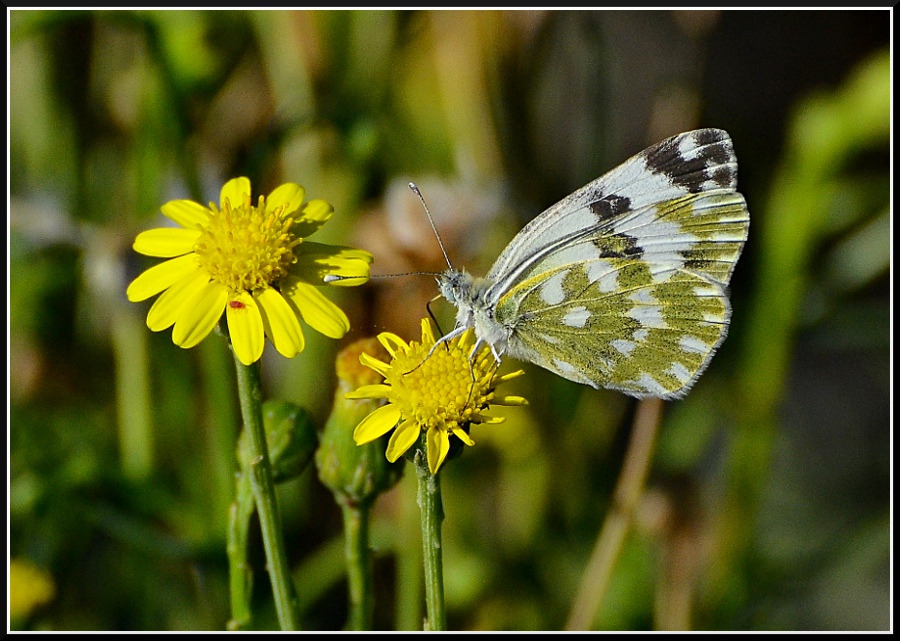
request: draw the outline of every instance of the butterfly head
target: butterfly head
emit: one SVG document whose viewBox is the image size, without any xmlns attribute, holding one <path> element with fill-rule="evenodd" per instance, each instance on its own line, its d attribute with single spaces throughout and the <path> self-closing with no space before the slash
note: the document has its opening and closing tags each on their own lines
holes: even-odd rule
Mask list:
<svg viewBox="0 0 900 641">
<path fill-rule="evenodd" d="M 437 282 L 440 293 L 446 300 L 458 308 L 457 321 L 457 327 L 469 327 L 474 326 L 474 312 L 478 302 L 479 289 L 477 285 L 477 280 L 470 274 L 464 270 L 449 268 L 440 274 L 437 278 Z"/>
<path fill-rule="evenodd" d="M 449 302 L 458 306 L 458 301 L 465 298 L 466 292 L 471 290 L 471 284 L 474 278 L 466 272 L 450 268 L 439 274 L 436 278 L 439 290 L 442 296 Z"/>
<path fill-rule="evenodd" d="M 460 271 L 450 268 L 438 276 L 437 281 L 440 292 L 446 300 L 457 307 L 456 331 L 473 326 L 479 344 L 486 343 L 490 345 L 497 360 L 506 350 L 510 332 L 495 320 L 495 307 L 488 294 L 491 283 L 488 279 L 474 277 L 464 270 Z"/>
</svg>

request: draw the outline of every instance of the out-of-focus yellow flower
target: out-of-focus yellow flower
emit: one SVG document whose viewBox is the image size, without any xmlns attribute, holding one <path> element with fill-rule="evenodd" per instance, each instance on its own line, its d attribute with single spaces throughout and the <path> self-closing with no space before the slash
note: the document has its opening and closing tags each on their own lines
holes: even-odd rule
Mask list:
<svg viewBox="0 0 900 641">
<path fill-rule="evenodd" d="M 26 560 L 12 558 L 9 562 L 9 604 L 10 618 L 14 620 L 26 618 L 34 609 L 52 600 L 55 594 L 55 585 L 50 575 Z"/>
</svg>

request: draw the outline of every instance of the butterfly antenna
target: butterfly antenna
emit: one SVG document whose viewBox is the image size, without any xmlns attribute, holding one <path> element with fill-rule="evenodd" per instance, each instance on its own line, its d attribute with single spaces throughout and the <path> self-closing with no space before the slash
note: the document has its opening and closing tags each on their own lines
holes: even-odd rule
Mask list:
<svg viewBox="0 0 900 641">
<path fill-rule="evenodd" d="M 450 261 L 439 233 L 434 222 L 423 196 L 417 186 L 412 181 L 408 185 L 411 190 L 417 195 L 422 204 L 429 222 L 436 237 L 442 253 L 449 268 L 452 269 L 452 265 Z"/>
</svg>

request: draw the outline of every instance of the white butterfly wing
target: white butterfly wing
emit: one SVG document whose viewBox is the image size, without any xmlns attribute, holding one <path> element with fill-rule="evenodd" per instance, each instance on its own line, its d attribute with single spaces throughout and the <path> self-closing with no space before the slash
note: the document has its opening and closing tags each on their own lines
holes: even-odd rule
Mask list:
<svg viewBox="0 0 900 641">
<path fill-rule="evenodd" d="M 495 262 L 475 303 L 489 310 L 491 321 L 505 333 L 508 355 L 535 363 L 572 380 L 597 387 L 609 387 L 636 396 L 681 397 L 697 379 L 726 335 L 730 314 L 726 287 L 746 239 L 750 219 L 743 197 L 736 192 L 736 164 L 729 136 L 721 130 L 705 129 L 678 135 L 654 145 L 542 213 L 518 234 Z"/>
</svg>

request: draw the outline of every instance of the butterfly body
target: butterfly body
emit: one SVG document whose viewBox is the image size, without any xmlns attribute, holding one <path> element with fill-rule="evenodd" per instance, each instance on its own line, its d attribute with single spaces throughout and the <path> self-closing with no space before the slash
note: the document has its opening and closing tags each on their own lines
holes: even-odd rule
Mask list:
<svg viewBox="0 0 900 641">
<path fill-rule="evenodd" d="M 486 302 L 491 282 L 485 278 L 477 278 L 463 270 L 447 269 L 438 279 L 439 288 L 445 299 L 457 306 L 456 333 L 473 326 L 478 341 L 476 348 L 484 343 L 489 344 L 499 361 L 500 355 L 509 352 L 509 339 L 513 328 L 497 323 L 495 306 Z"/>
<path fill-rule="evenodd" d="M 484 279 L 450 268 L 437 279 L 442 296 L 458 307 L 455 334 L 473 326 L 479 342 L 490 344 L 497 358 L 504 354 L 539 365 L 568 379 L 595 387 L 612 388 L 637 397 L 679 398 L 687 392 L 701 374 L 726 335 L 731 313 L 726 286 L 748 235 L 749 217 L 743 197 L 736 190 L 736 162 L 730 138 L 722 129 L 702 129 L 676 135 L 650 147 L 554 205 L 527 224 L 504 249 Z"/>
</svg>

